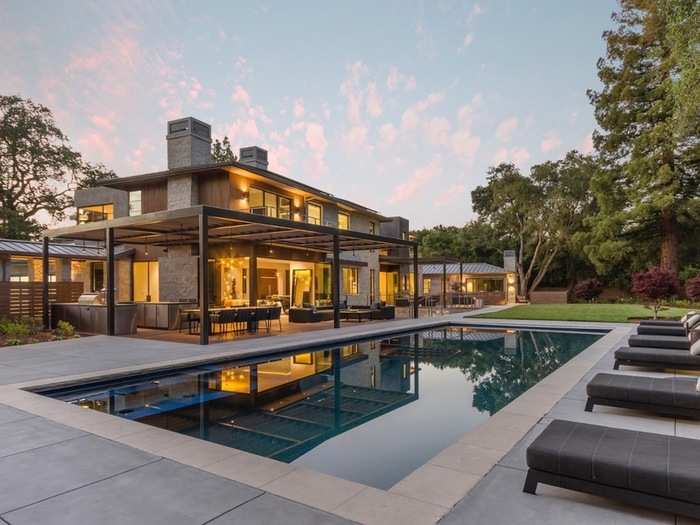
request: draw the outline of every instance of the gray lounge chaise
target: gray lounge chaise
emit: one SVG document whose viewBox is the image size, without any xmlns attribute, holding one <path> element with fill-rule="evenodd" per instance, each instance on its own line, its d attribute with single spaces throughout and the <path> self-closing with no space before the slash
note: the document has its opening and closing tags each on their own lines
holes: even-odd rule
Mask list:
<svg viewBox="0 0 700 525">
<path fill-rule="evenodd" d="M 610 498 L 638 506 L 700 519 L 700 447 L 697 440 L 560 420 L 553 420 L 528 448 L 526 454 L 529 469 L 523 491 L 535 495 L 538 483 L 540 483 Z"/>
<path fill-rule="evenodd" d="M 650 320 L 641 320 L 639 324 L 642 326 L 682 326 L 694 315 L 700 313 L 696 310 L 690 310 L 679 320 L 654 319 Z"/>
<path fill-rule="evenodd" d="M 695 314 L 683 316 L 682 321 L 669 323 L 665 322 L 662 324 L 640 324 L 637 328 L 637 334 L 642 335 L 675 336 L 687 337 L 691 330 L 700 325 L 700 315 Z"/>
<path fill-rule="evenodd" d="M 585 410 L 590 412 L 595 405 L 602 405 L 649 411 L 655 413 L 668 416 L 679 416 L 700 419 L 700 394 L 696 389 L 697 379 L 687 377 L 670 377 L 660 378 L 617 374 L 597 373 L 587 385 L 587 393 L 588 397 Z"/>
<path fill-rule="evenodd" d="M 672 336 L 650 335 L 631 335 L 628 339 L 628 345 L 631 347 L 640 347 L 663 348 L 687 350 L 690 348 L 691 342 L 691 338 L 687 336 Z"/>
<path fill-rule="evenodd" d="M 676 368 L 685 369 L 700 370 L 700 356 L 693 355 L 687 350 L 663 348 L 629 347 L 621 347 L 616 350 L 614 354 L 615 361 L 613 368 L 617 371 L 621 365 L 626 365 L 657 369 Z"/>
</svg>

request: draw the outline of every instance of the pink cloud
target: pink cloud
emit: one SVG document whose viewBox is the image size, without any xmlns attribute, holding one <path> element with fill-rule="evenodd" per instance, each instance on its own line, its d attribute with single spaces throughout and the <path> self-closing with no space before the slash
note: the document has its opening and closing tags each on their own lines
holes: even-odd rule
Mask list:
<svg viewBox="0 0 700 525">
<path fill-rule="evenodd" d="M 496 152 L 493 158 L 493 163 L 498 164 L 506 162 L 511 162 L 515 164 L 520 168 L 524 168 L 526 163 L 530 160 L 530 153 L 525 147 L 516 147 L 509 150 L 507 147 L 501 147 Z"/>
<path fill-rule="evenodd" d="M 511 156 L 516 165 L 522 167 L 529 161 L 530 157 L 530 153 L 526 148 L 522 147 L 515 147 L 511 152 Z"/>
<path fill-rule="evenodd" d="M 299 119 L 303 117 L 305 112 L 305 109 L 304 104 L 302 99 L 297 99 L 294 101 L 293 108 L 293 114 L 295 118 Z"/>
<path fill-rule="evenodd" d="M 324 127 L 320 124 L 316 123 L 309 123 L 306 127 L 305 139 L 309 148 L 319 155 L 324 156 L 327 146 L 327 141 L 325 135 Z"/>
<path fill-rule="evenodd" d="M 439 92 L 434 92 L 429 94 L 426 98 L 419 101 L 408 108 L 402 113 L 401 125 L 402 129 L 409 131 L 417 128 L 421 118 L 422 113 L 441 102 L 444 98 L 444 94 Z"/>
<path fill-rule="evenodd" d="M 500 122 L 497 127 L 495 134 L 498 139 L 503 142 L 509 142 L 512 134 L 518 126 L 518 117 L 512 116 Z"/>
<path fill-rule="evenodd" d="M 388 147 L 392 145 L 395 141 L 397 137 L 397 131 L 394 125 L 390 123 L 386 123 L 379 128 L 379 132 L 380 144 L 381 147 Z"/>
<path fill-rule="evenodd" d="M 84 152 L 86 152 L 88 156 L 100 162 L 108 163 L 110 161 L 114 158 L 114 151 L 113 147 L 101 133 L 95 130 L 90 130 L 81 138 L 79 142 Z"/>
<path fill-rule="evenodd" d="M 594 153 L 593 134 L 591 133 L 587 134 L 579 145 L 578 148 L 581 153 L 588 155 Z"/>
<path fill-rule="evenodd" d="M 435 159 L 428 164 L 422 167 L 417 168 L 409 179 L 395 187 L 392 194 L 389 198 L 388 202 L 394 204 L 407 201 L 413 197 L 420 190 L 434 179 L 440 176 L 442 169 L 442 164 L 439 159 Z"/>
<path fill-rule="evenodd" d="M 343 137 L 343 141 L 346 147 L 351 151 L 359 149 L 364 145 L 367 136 L 368 130 L 366 126 L 362 125 L 351 126 L 344 134 Z"/>
<path fill-rule="evenodd" d="M 451 126 L 448 120 L 443 117 L 434 117 L 425 124 L 425 132 L 429 142 L 434 145 L 446 145 L 449 143 L 450 137 L 449 137 Z"/>
<path fill-rule="evenodd" d="M 434 204 L 439 207 L 445 206 L 451 203 L 460 198 L 465 198 L 466 192 L 466 186 L 463 184 L 452 184 L 434 200 Z"/>
<path fill-rule="evenodd" d="M 241 104 L 245 106 L 250 106 L 251 99 L 248 93 L 241 85 L 237 85 L 234 89 L 232 96 L 232 100 L 237 103 Z"/>
<path fill-rule="evenodd" d="M 271 171 L 284 174 L 290 172 L 291 162 L 291 151 L 285 144 L 278 144 L 273 146 L 269 147 L 269 166 Z"/>
<path fill-rule="evenodd" d="M 367 88 L 367 92 L 366 101 L 367 111 L 372 117 L 376 118 L 382 115 L 382 107 L 381 100 L 378 93 L 376 83 L 370 82 Z"/>
<path fill-rule="evenodd" d="M 227 129 L 226 134 L 233 145 L 244 146 L 250 145 L 259 139 L 261 135 L 255 120 L 251 119 L 237 119 Z"/>
<path fill-rule="evenodd" d="M 546 153 L 558 148 L 561 144 L 561 139 L 555 132 L 551 132 L 545 136 L 540 145 L 540 148 L 543 153 Z"/>
<path fill-rule="evenodd" d="M 115 114 L 113 113 L 103 115 L 92 115 L 89 120 L 97 127 L 107 131 L 114 131 L 114 126 Z"/>
</svg>

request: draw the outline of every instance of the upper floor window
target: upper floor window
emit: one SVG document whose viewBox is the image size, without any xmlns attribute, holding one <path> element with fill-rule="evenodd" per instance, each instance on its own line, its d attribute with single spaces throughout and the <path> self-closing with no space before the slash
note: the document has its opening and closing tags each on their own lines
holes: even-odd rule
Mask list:
<svg viewBox="0 0 700 525">
<path fill-rule="evenodd" d="M 369 233 L 372 235 L 376 235 L 377 231 L 376 230 L 376 223 L 372 221 L 370 221 L 369 224 Z"/>
<path fill-rule="evenodd" d="M 307 222 L 311 224 L 315 224 L 319 225 L 322 224 L 322 209 L 320 205 L 313 204 L 311 203 L 307 203 L 306 208 L 306 212 Z"/>
<path fill-rule="evenodd" d="M 275 193 L 255 188 L 250 188 L 248 197 L 249 205 L 249 211 L 252 213 L 289 220 L 291 217 L 291 199 L 282 196 Z"/>
<path fill-rule="evenodd" d="M 129 215 L 133 216 L 142 215 L 142 193 L 140 189 L 135 191 L 129 191 Z"/>
<path fill-rule="evenodd" d="M 349 228 L 350 218 L 348 214 L 342 212 L 338 212 L 337 222 L 338 224 L 338 229 L 349 230 Z"/>
<path fill-rule="evenodd" d="M 83 224 L 87 223 L 113 219 L 113 204 L 98 204 L 100 205 L 95 205 L 78 208 L 78 224 Z"/>
</svg>

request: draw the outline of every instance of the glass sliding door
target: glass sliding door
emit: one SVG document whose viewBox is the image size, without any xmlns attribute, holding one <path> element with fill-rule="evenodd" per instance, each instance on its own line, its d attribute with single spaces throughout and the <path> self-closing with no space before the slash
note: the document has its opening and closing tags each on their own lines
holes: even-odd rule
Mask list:
<svg viewBox="0 0 700 525">
<path fill-rule="evenodd" d="M 311 304 L 312 280 L 312 271 L 309 269 L 295 269 L 292 273 L 292 305 L 300 307 L 302 306 Z"/>
<path fill-rule="evenodd" d="M 395 304 L 396 297 L 399 291 L 399 271 L 380 271 L 380 298 L 388 304 Z"/>
<path fill-rule="evenodd" d="M 331 289 L 331 269 L 330 264 L 320 263 L 315 264 L 315 288 L 314 297 L 316 306 L 326 306 L 332 304 Z"/>
<path fill-rule="evenodd" d="M 133 300 L 137 302 L 159 302 L 159 265 L 158 261 L 137 261 L 133 263 Z"/>
</svg>

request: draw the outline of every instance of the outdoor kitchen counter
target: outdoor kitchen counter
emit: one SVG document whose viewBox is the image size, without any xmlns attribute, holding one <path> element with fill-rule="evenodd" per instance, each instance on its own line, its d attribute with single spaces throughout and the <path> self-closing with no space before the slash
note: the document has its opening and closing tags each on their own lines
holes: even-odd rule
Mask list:
<svg viewBox="0 0 700 525">
<path fill-rule="evenodd" d="M 107 334 L 107 306 L 102 304 L 56 303 L 52 303 L 51 308 L 51 321 L 52 327 L 56 327 L 58 321 L 66 321 L 75 327 L 77 331 L 98 334 Z M 115 307 L 115 335 L 131 335 L 136 333 L 136 323 L 137 305 L 133 303 L 117 303 Z"/>
<path fill-rule="evenodd" d="M 197 303 L 189 302 L 175 302 L 162 301 L 158 302 L 136 302 L 136 325 L 139 327 L 172 330 L 179 328 L 179 310 L 183 307 L 194 307 Z"/>
</svg>

